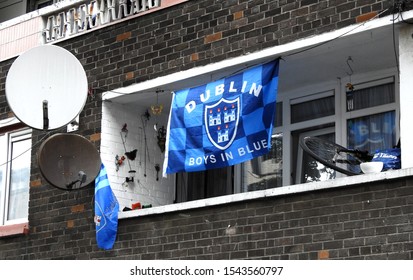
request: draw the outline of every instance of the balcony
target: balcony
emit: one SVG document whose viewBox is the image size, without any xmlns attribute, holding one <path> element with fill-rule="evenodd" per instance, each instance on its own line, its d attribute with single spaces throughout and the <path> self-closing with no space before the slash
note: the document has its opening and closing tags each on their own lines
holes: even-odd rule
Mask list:
<svg viewBox="0 0 413 280">
<path fill-rule="evenodd" d="M 189 0 L 122 0 L 118 1 L 114 0 L 89 0 L 85 1 L 73 0 L 62 0 L 64 1 L 44 2 L 53 4 L 42 7 L 42 3 L 36 2 L 34 7 L 41 8 L 28 13 L 23 13 L 23 7 L 17 8 L 18 4 L 11 4 L 10 7 L 17 6 L 13 10 L 4 4 L 0 7 L 0 61 L 6 60 L 16 56 L 31 48 L 44 44 L 51 44 L 76 37 L 129 19 L 137 17 L 184 2 Z M 10 19 L 10 15 L 15 15 L 16 17 Z"/>
</svg>

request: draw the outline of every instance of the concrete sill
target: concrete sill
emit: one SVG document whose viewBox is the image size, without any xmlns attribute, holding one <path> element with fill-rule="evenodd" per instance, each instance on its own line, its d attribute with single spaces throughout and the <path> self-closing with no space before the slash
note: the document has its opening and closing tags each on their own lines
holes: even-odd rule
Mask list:
<svg viewBox="0 0 413 280">
<path fill-rule="evenodd" d="M 321 182 L 316 182 L 287 186 L 264 190 L 241 193 L 193 201 L 155 207 L 151 208 L 121 212 L 118 213 L 118 219 L 124 219 L 133 218 L 141 216 L 153 215 L 187 210 L 226 204 L 231 203 L 251 200 L 269 197 L 274 197 L 321 190 L 333 188 L 343 188 L 351 186 L 374 182 L 383 181 L 400 178 L 413 176 L 413 168 L 406 169 L 403 169 L 387 171 L 374 174 L 364 174 L 339 178 Z"/>
<path fill-rule="evenodd" d="M 26 223 L 24 223 L 9 225 L 0 226 L 0 238 L 3 237 L 13 236 L 16 235 L 27 235 L 29 232 L 29 226 L 27 221 Z"/>
</svg>

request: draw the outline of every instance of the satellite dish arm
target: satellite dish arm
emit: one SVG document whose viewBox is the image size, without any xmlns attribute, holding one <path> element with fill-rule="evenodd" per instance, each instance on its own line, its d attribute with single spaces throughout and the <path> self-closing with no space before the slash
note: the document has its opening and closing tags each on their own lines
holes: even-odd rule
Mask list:
<svg viewBox="0 0 413 280">
<path fill-rule="evenodd" d="M 79 188 L 80 188 L 82 184 L 86 181 L 87 175 L 83 171 L 79 171 L 78 175 L 79 179 L 75 180 L 68 184 L 66 184 L 67 189 L 71 190 L 76 183 L 80 182 Z"/>
<path fill-rule="evenodd" d="M 48 102 L 49 101 L 45 100 L 43 102 L 43 129 L 47 130 L 49 127 L 48 109 Z"/>
</svg>

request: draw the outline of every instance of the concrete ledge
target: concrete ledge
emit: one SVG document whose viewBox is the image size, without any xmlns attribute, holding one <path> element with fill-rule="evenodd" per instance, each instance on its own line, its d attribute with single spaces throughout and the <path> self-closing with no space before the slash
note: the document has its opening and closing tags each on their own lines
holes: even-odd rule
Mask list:
<svg viewBox="0 0 413 280">
<path fill-rule="evenodd" d="M 24 223 L 9 225 L 0 226 L 0 237 L 12 236 L 17 235 L 27 235 L 29 232 L 29 226 L 27 221 L 26 223 Z"/>
<path fill-rule="evenodd" d="M 150 215 L 167 213 L 213 206 L 222 205 L 235 202 L 239 202 L 263 198 L 270 197 L 274 197 L 292 194 L 336 188 L 345 188 L 351 186 L 367 183 L 383 181 L 413 176 L 413 168 L 409 168 L 407 169 L 394 170 L 373 174 L 365 174 L 340 178 L 321 182 L 314 182 L 275 188 L 264 190 L 241 193 L 211 198 L 193 201 L 154 207 L 150 208 L 120 212 L 118 218 L 123 219 L 131 218 Z"/>
</svg>

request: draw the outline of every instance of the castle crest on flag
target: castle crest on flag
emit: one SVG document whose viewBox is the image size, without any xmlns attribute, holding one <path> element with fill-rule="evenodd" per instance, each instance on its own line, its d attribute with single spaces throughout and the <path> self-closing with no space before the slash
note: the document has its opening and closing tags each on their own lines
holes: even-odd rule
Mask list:
<svg viewBox="0 0 413 280">
<path fill-rule="evenodd" d="M 216 103 L 211 105 L 205 105 L 204 114 L 205 121 L 204 121 L 207 134 L 208 138 L 215 147 L 219 149 L 223 150 L 229 147 L 232 143 L 236 137 L 240 111 L 240 97 L 232 100 L 228 100 L 223 98 Z"/>
</svg>

